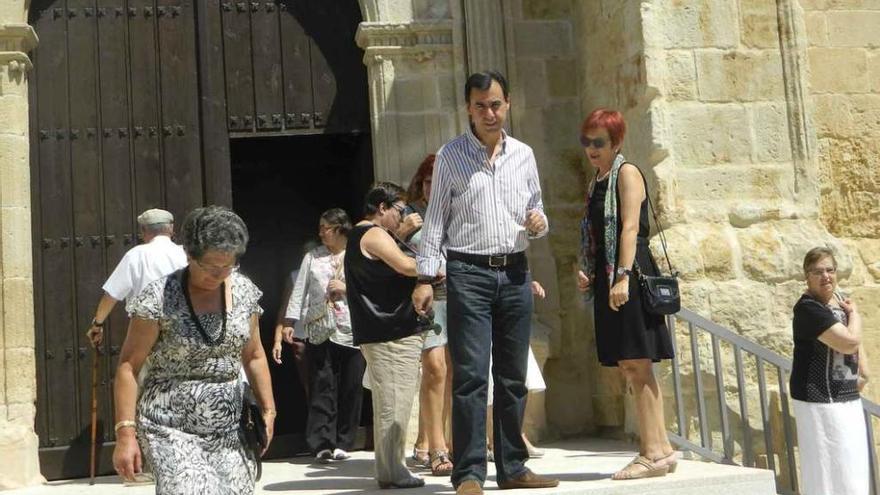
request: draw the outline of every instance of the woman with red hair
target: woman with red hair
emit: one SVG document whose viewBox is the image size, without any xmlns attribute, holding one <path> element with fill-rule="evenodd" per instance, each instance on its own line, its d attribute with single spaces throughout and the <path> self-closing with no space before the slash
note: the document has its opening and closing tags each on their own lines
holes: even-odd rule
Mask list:
<svg viewBox="0 0 880 495">
<path fill-rule="evenodd" d="M 677 457 L 667 438 L 663 410 L 662 395 L 653 373 L 652 362 L 674 358 L 672 342 L 663 317 L 646 313 L 641 303 L 637 274 L 655 275 L 660 271 L 650 252 L 648 239 L 650 231 L 646 181 L 638 168 L 627 161 L 620 152 L 626 128 L 622 115 L 616 111 L 601 108 L 592 112 L 582 124 L 580 140 L 590 164 L 597 169 L 596 177 L 590 182 L 587 202 L 582 223 L 581 269 L 577 275 L 578 288 L 592 296 L 598 357 L 602 365 L 619 369 L 634 393 L 639 424 L 640 452 L 629 464 L 611 477 L 616 480 L 634 479 L 661 476 L 674 471 L 677 465 Z"/>
<path fill-rule="evenodd" d="M 419 432 L 413 451 L 411 462 L 421 467 L 430 468 L 434 476 L 449 476 L 453 469 L 444 434 L 444 428 L 450 413 L 450 402 L 451 370 L 447 348 L 446 297 L 444 284 L 434 289 L 434 322 L 442 327 L 440 333 L 429 333 L 426 338 L 422 354 L 422 375 L 419 396 Z M 435 155 L 430 153 L 421 163 L 412 179 L 407 191 L 408 204 L 406 210 L 407 214 L 398 234 L 415 247 L 419 246 L 421 238 L 421 225 L 430 197 Z"/>
</svg>

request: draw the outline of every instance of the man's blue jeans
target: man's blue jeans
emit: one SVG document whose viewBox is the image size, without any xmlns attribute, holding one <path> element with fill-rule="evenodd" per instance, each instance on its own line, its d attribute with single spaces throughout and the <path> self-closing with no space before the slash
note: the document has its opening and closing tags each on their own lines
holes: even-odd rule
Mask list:
<svg viewBox="0 0 880 495">
<path fill-rule="evenodd" d="M 448 311 L 448 346 L 453 364 L 452 421 L 454 468 L 451 479 L 455 487 L 469 478 L 484 483 L 487 469 L 486 420 L 488 380 L 491 352 L 494 383 L 493 431 L 494 435 L 494 454 L 498 482 L 524 473 L 527 451 L 521 436 L 521 428 L 527 393 L 525 386 L 532 310 L 531 277 L 526 264 L 505 269 L 486 268 L 455 260 L 447 263 Z"/>
</svg>

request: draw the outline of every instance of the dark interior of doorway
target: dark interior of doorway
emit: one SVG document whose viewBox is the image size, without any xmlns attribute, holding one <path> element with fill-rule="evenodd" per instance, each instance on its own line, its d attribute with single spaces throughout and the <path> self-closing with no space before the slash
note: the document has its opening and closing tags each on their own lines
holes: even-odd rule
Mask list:
<svg viewBox="0 0 880 495">
<path fill-rule="evenodd" d="M 233 139 L 231 145 L 233 208 L 245 221 L 249 229 L 250 239 L 247 252 L 241 261 L 241 268 L 263 292 L 261 303 L 264 313 L 260 321 L 261 335 L 267 356 L 271 356 L 273 337 L 286 277 L 300 266 L 306 243 L 318 241 L 317 232 L 320 213 L 330 208 L 339 207 L 347 211 L 354 223 L 362 213 L 362 199 L 373 179 L 372 151 L 369 133 L 353 134 L 329 134 Z M 268 454 L 272 457 L 288 456 L 303 452 L 305 448 L 303 436 L 307 413 L 305 397 L 289 346 L 283 344 L 282 365 L 269 362 L 278 414 L 275 425 L 276 441 Z"/>
</svg>

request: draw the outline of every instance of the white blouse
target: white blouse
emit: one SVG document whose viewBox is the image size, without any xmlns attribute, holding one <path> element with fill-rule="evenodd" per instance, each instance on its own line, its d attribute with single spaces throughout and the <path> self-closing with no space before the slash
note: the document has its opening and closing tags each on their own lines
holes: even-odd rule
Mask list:
<svg viewBox="0 0 880 495">
<path fill-rule="evenodd" d="M 343 262 L 345 250 L 335 255 L 330 252 L 328 248 L 322 245 L 312 250 L 306 254 L 302 262 L 286 311 L 285 318 L 299 321 L 304 320 L 311 301 L 326 300 L 327 296 L 327 287 L 330 281 L 334 279 L 344 280 Z M 331 302 L 334 306 L 337 320 L 337 329 L 330 337 L 331 342 L 350 347 L 354 347 L 351 332 L 350 315 L 346 299 L 344 298 Z"/>
</svg>

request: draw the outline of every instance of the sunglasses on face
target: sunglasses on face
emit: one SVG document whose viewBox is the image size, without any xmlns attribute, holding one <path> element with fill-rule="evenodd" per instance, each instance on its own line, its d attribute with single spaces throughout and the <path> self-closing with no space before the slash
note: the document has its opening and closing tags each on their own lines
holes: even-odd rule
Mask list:
<svg viewBox="0 0 880 495">
<path fill-rule="evenodd" d="M 602 149 L 608 144 L 608 140 L 601 138 L 590 139 L 585 136 L 581 135 L 580 138 L 580 142 L 583 147 L 586 148 L 594 147 L 596 149 Z"/>
<path fill-rule="evenodd" d="M 402 216 L 403 218 L 405 211 L 405 206 L 398 205 L 396 204 L 392 204 L 392 208 L 397 211 L 401 218 Z"/>
</svg>

